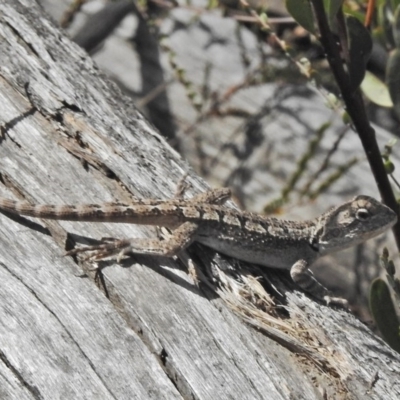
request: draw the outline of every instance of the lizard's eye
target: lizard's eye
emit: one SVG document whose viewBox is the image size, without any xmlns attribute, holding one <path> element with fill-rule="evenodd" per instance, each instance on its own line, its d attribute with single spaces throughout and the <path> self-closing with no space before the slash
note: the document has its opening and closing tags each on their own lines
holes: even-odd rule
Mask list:
<svg viewBox="0 0 400 400">
<path fill-rule="evenodd" d="M 369 213 L 367 209 L 362 208 L 358 210 L 357 210 L 356 214 L 356 218 L 361 221 L 363 221 L 367 220 L 370 214 Z"/>
</svg>

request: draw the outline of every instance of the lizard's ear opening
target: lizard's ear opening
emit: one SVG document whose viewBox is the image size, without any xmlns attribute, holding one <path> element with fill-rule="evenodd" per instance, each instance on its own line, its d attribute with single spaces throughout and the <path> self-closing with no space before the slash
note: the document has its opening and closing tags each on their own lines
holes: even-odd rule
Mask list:
<svg viewBox="0 0 400 400">
<path fill-rule="evenodd" d="M 346 226 L 351 223 L 354 219 L 354 216 L 353 216 L 351 211 L 347 205 L 347 207 L 343 205 L 336 209 L 332 210 L 328 219 L 327 220 L 326 227 L 329 228 L 335 229 L 336 228 L 340 228 Z"/>
</svg>

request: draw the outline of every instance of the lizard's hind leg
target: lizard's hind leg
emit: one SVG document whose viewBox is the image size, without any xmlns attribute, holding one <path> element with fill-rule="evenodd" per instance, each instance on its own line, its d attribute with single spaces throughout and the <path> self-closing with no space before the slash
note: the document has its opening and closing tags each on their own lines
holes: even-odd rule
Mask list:
<svg viewBox="0 0 400 400">
<path fill-rule="evenodd" d="M 110 258 L 116 258 L 119 263 L 127 254 L 143 254 L 156 256 L 171 257 L 178 255 L 180 251 L 184 249 L 192 243 L 194 234 L 198 227 L 196 223 L 186 222 L 173 231 L 171 235 L 166 240 L 154 239 L 148 239 L 138 238 L 117 240 L 107 240 L 98 245 L 81 247 L 67 252 L 66 255 L 73 255 L 81 253 L 86 253 L 85 260 L 94 261 L 98 261 Z"/>
<path fill-rule="evenodd" d="M 119 263 L 127 254 L 145 254 L 158 256 L 171 257 L 175 256 L 193 242 L 198 226 L 196 222 L 185 222 L 173 231 L 165 240 L 157 239 L 143 239 L 139 238 L 127 239 L 106 239 L 97 245 L 77 248 L 67 252 L 66 255 L 72 255 L 85 253 L 84 260 L 94 261 L 98 261 L 111 258 L 116 258 Z M 226 188 L 213 189 L 195 196 L 187 201 L 187 205 L 193 205 L 205 203 L 208 204 L 223 204 L 230 198 L 231 194 L 230 190 Z M 186 187 L 185 177 L 179 182 L 175 197 L 182 198 Z"/>
</svg>

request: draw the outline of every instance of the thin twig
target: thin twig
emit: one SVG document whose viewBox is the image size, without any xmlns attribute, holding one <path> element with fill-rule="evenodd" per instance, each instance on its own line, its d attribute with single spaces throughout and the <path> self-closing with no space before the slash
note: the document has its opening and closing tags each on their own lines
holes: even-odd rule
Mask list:
<svg viewBox="0 0 400 400">
<path fill-rule="evenodd" d="M 330 29 L 322 0 L 311 0 L 318 26 L 320 35 L 319 39 L 325 51 L 329 63 L 337 84 L 340 90 L 348 113 L 352 120 L 353 125 L 360 138 L 369 163 L 383 201 L 387 205 L 398 213 L 398 206 L 386 172 L 376 139 L 375 132 L 369 122 L 362 98 L 359 88 L 353 91 L 349 76 L 345 70 L 343 64 L 340 54 L 340 50 L 335 38 Z M 398 247 L 400 250 L 400 223 L 397 223 L 393 228 L 395 239 Z"/>
</svg>

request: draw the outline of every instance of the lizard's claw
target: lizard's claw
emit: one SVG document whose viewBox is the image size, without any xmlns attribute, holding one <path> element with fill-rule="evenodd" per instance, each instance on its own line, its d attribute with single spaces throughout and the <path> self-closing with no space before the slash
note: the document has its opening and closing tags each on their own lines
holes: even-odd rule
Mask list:
<svg viewBox="0 0 400 400">
<path fill-rule="evenodd" d="M 126 240 L 107 239 L 102 243 L 97 245 L 80 247 L 68 251 L 65 255 L 74 255 L 82 253 L 86 253 L 82 260 L 89 261 L 98 261 L 110 258 L 115 258 L 118 263 L 130 252 L 130 241 Z"/>
<path fill-rule="evenodd" d="M 347 300 L 339 297 L 331 297 L 326 295 L 323 298 L 327 305 L 334 305 L 347 309 L 349 308 L 349 305 Z"/>
</svg>

